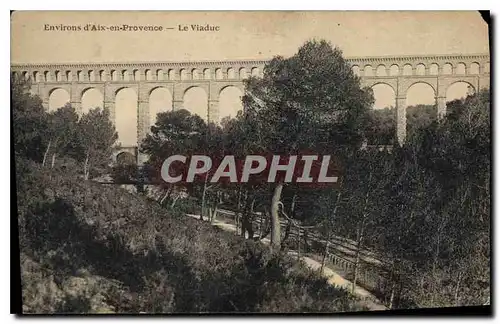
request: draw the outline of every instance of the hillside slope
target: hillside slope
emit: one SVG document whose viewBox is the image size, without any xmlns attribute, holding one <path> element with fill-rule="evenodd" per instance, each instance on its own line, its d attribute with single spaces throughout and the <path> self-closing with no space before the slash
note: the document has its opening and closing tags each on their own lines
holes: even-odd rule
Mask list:
<svg viewBox="0 0 500 324">
<path fill-rule="evenodd" d="M 287 255 L 271 255 L 264 246 L 247 241 L 187 217 L 168 213 L 156 203 L 118 188 L 79 179 L 61 170 L 42 170 L 38 164 L 17 160 L 16 165 L 16 177 L 23 291 L 23 310 L 27 313 L 80 312 L 100 313 L 105 312 L 149 313 L 168 312 L 332 312 L 360 310 L 357 301 L 346 292 L 334 288 L 301 265 L 295 264 Z"/>
</svg>

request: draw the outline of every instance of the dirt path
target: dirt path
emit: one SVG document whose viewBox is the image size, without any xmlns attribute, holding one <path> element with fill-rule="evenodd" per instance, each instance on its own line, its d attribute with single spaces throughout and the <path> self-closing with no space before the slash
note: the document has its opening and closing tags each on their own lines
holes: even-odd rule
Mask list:
<svg viewBox="0 0 500 324">
<path fill-rule="evenodd" d="M 386 310 L 387 308 L 378 301 L 375 296 L 368 291 L 358 286 L 355 289 L 354 294 L 360 298 L 362 304 L 371 310 Z M 328 283 L 334 286 L 346 289 L 350 291 L 352 287 L 352 282 L 344 278 L 328 267 L 323 267 L 323 276 L 327 278 Z M 235 225 L 216 220 L 211 224 L 226 231 L 236 233 L 237 229 Z M 310 269 L 319 271 L 321 267 L 321 263 L 310 258 L 302 256 L 301 258 Z M 199 220 L 201 215 L 187 214 L 185 215 Z M 268 245 L 270 244 L 270 239 L 265 238 L 261 240 L 261 242 Z M 293 256 L 297 256 L 297 251 L 291 250 L 287 253 Z M 205 217 L 204 221 L 209 221 Z"/>
</svg>

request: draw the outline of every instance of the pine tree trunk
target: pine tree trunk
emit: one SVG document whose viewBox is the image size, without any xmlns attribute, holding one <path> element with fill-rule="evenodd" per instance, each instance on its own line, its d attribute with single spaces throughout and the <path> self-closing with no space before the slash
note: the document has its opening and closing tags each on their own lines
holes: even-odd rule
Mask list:
<svg viewBox="0 0 500 324">
<path fill-rule="evenodd" d="M 243 238 L 245 238 L 245 234 L 247 225 L 247 213 L 248 203 L 246 195 L 244 198 L 242 209 L 239 210 L 240 214 L 241 226 L 241 232 L 238 234 Z"/>
<path fill-rule="evenodd" d="M 209 209 L 209 221 L 212 225 L 215 220 L 218 209 L 218 205 L 221 204 L 222 204 L 220 191 L 217 191 L 213 209 L 210 206 Z"/>
<path fill-rule="evenodd" d="M 51 140 L 50 140 L 48 145 L 45 151 L 42 164 L 43 168 L 45 165 L 47 156 L 51 146 L 52 142 Z"/>
<path fill-rule="evenodd" d="M 55 164 L 56 154 L 57 153 L 53 153 L 52 157 L 51 168 L 53 168 Z"/>
<path fill-rule="evenodd" d="M 179 199 L 180 195 L 177 195 L 173 200 L 171 205 L 170 208 L 173 208 L 174 207 L 177 200 Z"/>
<path fill-rule="evenodd" d="M 237 209 L 235 213 L 235 219 L 236 231 L 236 235 L 241 235 L 240 229 L 242 231 L 243 231 L 242 224 L 242 212 L 244 201 L 242 201 L 242 195 L 243 197 L 242 190 L 241 188 L 240 188 L 238 196 L 238 200 Z"/>
<path fill-rule="evenodd" d="M 354 293 L 356 286 L 358 277 L 359 267 L 360 255 L 360 251 L 362 244 L 363 235 L 362 232 L 358 241 L 356 252 L 355 262 L 354 267 L 354 276 L 352 284 L 352 292 L 354 295 Z"/>
<path fill-rule="evenodd" d="M 300 256 L 301 252 L 300 250 L 301 236 L 301 230 L 298 226 L 297 228 L 298 232 L 298 240 L 297 255 L 297 259 L 300 260 Z"/>
<path fill-rule="evenodd" d="M 248 197 L 246 197 L 246 200 L 242 216 L 242 230 L 241 234 L 243 238 L 246 238 L 246 233 L 248 233 L 248 239 L 253 239 L 254 232 L 253 229 L 253 225 L 251 219 L 251 212 L 252 204 L 248 203 Z"/>
<path fill-rule="evenodd" d="M 372 172 L 370 172 L 368 182 L 368 189 L 366 193 L 364 203 L 362 215 L 361 225 L 358 231 L 357 247 L 356 251 L 356 255 L 354 267 L 354 276 L 352 284 L 352 293 L 354 293 L 357 281 L 360 255 L 360 251 L 362 246 L 362 241 L 364 237 L 364 232 L 368 215 L 368 206 L 370 195 L 370 185 L 372 177 Z"/>
<path fill-rule="evenodd" d="M 200 220 L 203 220 L 204 215 L 205 211 L 205 207 L 206 203 L 205 201 L 206 197 L 207 185 L 208 176 L 208 172 L 207 172 L 205 177 L 203 189 L 202 198 L 202 204 L 200 216 Z"/>
<path fill-rule="evenodd" d="M 89 154 L 87 151 L 86 158 L 84 164 L 84 179 L 87 180 L 88 180 L 89 176 L 89 167 L 88 163 L 89 159 Z"/>
<path fill-rule="evenodd" d="M 242 216 L 240 217 L 241 223 L 241 230 L 239 234 L 242 238 L 245 238 L 246 224 L 246 217 L 244 212 L 243 211 L 240 215 Z"/>
<path fill-rule="evenodd" d="M 216 219 L 218 210 L 218 205 L 216 205 L 213 211 L 212 216 L 211 223 L 214 223 Z"/>
<path fill-rule="evenodd" d="M 395 263 L 394 261 L 391 268 L 390 278 L 391 282 L 390 296 L 389 300 L 388 309 L 393 309 L 394 305 L 396 289 L 397 282 L 396 277 L 397 279 L 396 273 L 395 275 L 397 268 L 396 270 L 396 265 L 397 259 Z"/>
<path fill-rule="evenodd" d="M 234 215 L 234 219 L 236 231 L 236 235 L 238 235 L 239 227 L 239 220 L 240 214 L 239 216 L 239 211 L 236 211 Z"/>
<path fill-rule="evenodd" d="M 358 232 L 357 244 L 354 268 L 354 272 L 353 276 L 354 276 L 352 284 L 352 293 L 354 293 L 358 278 L 359 266 L 360 257 L 360 253 L 362 246 L 362 242 L 364 238 L 364 233 L 366 216 L 363 216 L 363 221 L 362 219 L 361 227 Z M 366 210 L 366 206 L 365 204 L 365 208 Z"/>
<path fill-rule="evenodd" d="M 323 275 L 323 271 L 325 266 L 326 260 L 326 258 L 328 254 L 329 243 L 330 237 L 330 232 L 327 237 L 326 244 L 325 242 L 325 247 L 322 259 L 320 270 L 320 276 Z"/>
<path fill-rule="evenodd" d="M 240 210 L 241 206 L 241 192 L 242 190 L 241 185 L 238 189 L 238 195 L 237 206 L 237 210 Z"/>
<path fill-rule="evenodd" d="M 253 241 L 254 235 L 254 231 L 252 225 L 252 223 L 248 218 L 247 222 L 248 222 L 247 224 L 246 231 L 248 234 L 248 239 L 252 239 Z"/>
<path fill-rule="evenodd" d="M 265 228 L 267 224 L 265 223 L 266 217 L 265 219 L 266 212 L 264 211 L 262 211 L 260 217 L 259 234 L 259 240 L 263 238 L 263 234 L 266 228 Z"/>
<path fill-rule="evenodd" d="M 281 236 L 280 231 L 279 208 L 279 204 L 283 187 L 283 183 L 278 183 L 275 188 L 272 199 L 271 208 L 271 249 L 279 252 L 280 246 L 280 242 Z"/>
<path fill-rule="evenodd" d="M 283 238 L 281 242 L 281 248 L 283 249 L 285 246 L 285 244 L 283 243 L 287 242 L 288 239 L 291 232 L 292 225 L 292 221 L 290 220 L 289 219 L 287 225 L 285 229 L 285 233 Z M 292 200 L 289 217 L 292 219 L 294 218 L 295 202 L 296 198 L 296 194 L 294 194 Z"/>
<path fill-rule="evenodd" d="M 332 235 L 332 228 L 327 228 L 328 232 L 326 241 L 325 246 L 325 248 L 322 260 L 320 275 L 324 274 L 323 273 L 327 255 L 331 237 Z M 340 200 L 342 193 L 342 191 L 338 191 L 336 199 L 335 206 L 333 210 L 331 221 L 332 223 L 335 221 L 338 208 L 340 204 Z"/>
<path fill-rule="evenodd" d="M 169 186 L 169 189 L 168 187 L 167 191 L 163 197 L 160 201 L 159 204 L 162 205 L 164 201 L 170 194 L 172 190 L 172 187 L 174 186 Z"/>
<path fill-rule="evenodd" d="M 392 279 L 391 292 L 389 302 L 388 308 L 391 309 L 393 309 L 395 293 L 396 283 L 395 279 L 394 278 Z"/>
<path fill-rule="evenodd" d="M 458 278 L 455 290 L 455 306 L 459 306 L 459 292 L 462 275 L 462 272 L 459 272 L 458 277 Z"/>
<path fill-rule="evenodd" d="M 264 212 L 263 221 L 263 225 L 264 225 L 262 233 L 259 238 L 259 240 L 260 240 L 268 236 L 271 232 L 271 227 L 270 220 L 271 216 L 269 210 L 266 208 L 265 207 L 263 214 Z"/>
<path fill-rule="evenodd" d="M 283 238 L 281 242 L 281 248 L 283 249 L 286 244 L 285 243 L 288 239 L 291 232 L 291 230 L 292 224 L 290 220 L 289 220 L 285 229 L 284 237 Z"/>
<path fill-rule="evenodd" d="M 308 231 L 304 229 L 303 238 L 304 242 L 303 247 L 303 252 L 306 253 L 310 251 L 309 246 L 310 248 L 310 244 L 308 243 L 309 233 Z"/>
<path fill-rule="evenodd" d="M 432 289 L 430 305 L 432 307 L 434 307 L 434 303 L 436 294 L 437 279 L 437 275 L 436 273 L 438 260 L 440 249 L 440 238 L 441 234 L 439 229 L 438 231 L 436 248 L 433 263 L 432 269 L 433 279 Z"/>
</svg>

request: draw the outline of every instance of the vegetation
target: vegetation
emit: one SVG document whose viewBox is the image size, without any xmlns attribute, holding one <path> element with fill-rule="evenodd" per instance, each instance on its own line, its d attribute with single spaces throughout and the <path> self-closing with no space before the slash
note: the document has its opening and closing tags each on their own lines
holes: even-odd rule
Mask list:
<svg viewBox="0 0 500 324">
<path fill-rule="evenodd" d="M 54 170 L 43 170 L 39 165 L 18 160 L 18 201 L 23 287 L 24 310 L 29 313 L 52 312 L 254 312 L 328 312 L 356 310 L 355 302 L 346 292 L 333 288 L 315 274 L 294 263 L 284 255 L 271 255 L 263 245 L 244 240 L 178 213 L 168 212 L 157 204 L 119 188 L 76 179 L 72 174 Z"/>
<path fill-rule="evenodd" d="M 192 132 L 184 128 L 181 134 L 198 137 L 188 141 L 190 147 L 183 149 L 186 138 L 169 135 L 169 140 L 159 141 L 148 151 L 153 159 L 157 151 L 167 156 L 179 152 L 203 152 L 210 146 L 209 153 L 230 154 L 242 157 L 248 154 L 265 152 L 296 154 L 308 149 L 316 153 L 335 154 L 343 169 L 342 188 L 307 188 L 289 184 L 221 184 L 207 186 L 201 182 L 188 189 L 191 197 L 198 197 L 203 210 L 208 209 L 212 218 L 220 206 L 235 210 L 241 219 L 241 235 L 255 240 L 270 235 L 275 250 L 283 250 L 290 246 L 289 237 L 292 220 L 283 234 L 277 224 L 285 215 L 314 228 L 326 238 L 338 236 L 352 240 L 356 246 L 351 277 L 354 287 L 360 283 L 360 270 L 369 266 L 359 257 L 362 250 L 372 250 L 383 263 L 382 269 L 368 268 L 367 272 L 379 272 L 379 285 L 375 292 L 390 308 L 425 307 L 484 304 L 488 302 L 489 288 L 490 160 L 489 93 L 484 91 L 459 101 L 450 102 L 447 116 L 438 121 L 435 107 L 423 105 L 408 107 L 408 136 L 404 146 L 395 142 L 394 108 L 377 111 L 368 111 L 373 101 L 369 90 L 359 88 L 359 82 L 345 66 L 339 51 L 322 42 L 312 41 L 300 48 L 297 54 L 287 60 L 279 57 L 267 64 L 263 79 L 248 79 L 243 100 L 245 110 L 234 119 L 224 122 L 221 126 L 196 124 Z M 253 211 L 261 211 L 269 221 L 264 233 L 257 236 L 252 224 Z M 191 125 L 190 116 L 186 111 L 160 114 L 166 121 L 183 116 L 186 121 L 176 121 L 181 125 Z M 393 144 L 390 149 L 362 148 L 363 141 L 372 144 Z M 158 123 L 152 132 L 175 132 L 174 127 Z M 177 149 L 169 150 L 160 142 L 174 145 Z M 153 143 L 150 137 L 145 143 Z"/>
<path fill-rule="evenodd" d="M 69 106 L 50 114 L 44 111 L 38 98 L 29 95 L 22 86 L 14 83 L 12 88 L 18 201 L 25 307 L 30 312 L 76 311 L 151 312 L 289 312 L 340 311 L 358 309 L 350 294 L 328 286 L 325 281 L 292 262 L 284 253 L 291 247 L 290 232 L 292 225 L 313 228 L 325 238 L 342 237 L 351 241 L 354 246 L 352 286 L 365 285 L 360 272 L 368 266 L 360 254 L 369 250 L 382 262 L 382 266 L 367 271 L 377 273 L 379 284 L 375 292 L 389 308 L 433 307 L 489 304 L 491 135 L 489 91 L 485 91 L 448 103 L 448 114 L 441 119 L 436 119 L 434 106 L 408 107 L 408 135 L 403 146 L 394 141 L 394 110 L 369 111 L 373 101 L 371 90 L 362 88 L 339 50 L 322 41 L 309 41 L 291 58 L 277 57 L 268 63 L 261 79 L 251 78 L 246 82 L 243 113 L 218 125 L 210 124 L 184 110 L 161 113 L 141 147 L 150 159 L 139 173 L 134 161 L 109 169 L 107 160 L 116 137 L 106 111 L 93 110 L 80 118 Z M 230 153 L 240 159 L 249 154 L 298 154 L 305 152 L 334 155 L 343 171 L 339 188 L 307 187 L 282 183 L 208 183 L 208 173 L 193 183 L 160 184 L 148 189 L 149 196 L 155 190 L 155 202 L 141 194 L 131 194 L 121 189 L 91 182 L 92 176 L 110 173 L 118 181 L 162 183 L 159 172 L 165 158 L 174 154 L 206 154 L 216 158 Z M 214 220 L 220 207 L 235 210 L 241 223 L 240 239 L 183 215 L 191 212 Z M 265 229 L 257 234 L 252 222 L 258 210 L 266 220 Z M 392 144 L 391 150 L 363 146 L 367 143 Z M 271 239 L 271 249 L 264 248 L 258 241 L 268 235 Z M 280 220 L 289 223 L 282 232 Z"/>
<path fill-rule="evenodd" d="M 356 300 L 347 292 L 330 286 L 326 281 L 282 253 L 271 254 L 262 244 L 242 239 L 216 229 L 207 224 L 185 217 L 182 208 L 168 210 L 142 195 L 132 194 L 114 185 L 105 185 L 89 180 L 89 169 L 98 174 L 101 170 L 97 167 L 106 163 L 105 155 L 111 150 L 111 139 L 98 146 L 93 137 L 112 138 L 115 131 L 111 123 L 107 123 L 107 111 L 94 110 L 80 117 L 69 106 L 58 110 L 58 114 L 44 112 L 38 98 L 26 95 L 24 85 L 13 82 L 14 126 L 26 121 L 33 121 L 33 128 L 19 128 L 15 134 L 17 199 L 23 294 L 23 310 L 27 313 L 45 313 L 188 312 L 331 312 L 359 310 Z M 76 134 L 56 122 L 71 120 L 75 128 L 84 127 L 89 131 Z M 94 134 L 89 124 L 89 118 L 102 122 Z M 57 154 L 52 164 L 43 164 L 43 155 Z M 71 118 L 54 118 L 48 123 L 52 115 L 70 116 Z M 38 155 L 28 149 L 40 145 Z M 51 132 L 52 137 L 44 138 L 45 132 Z M 56 152 L 54 143 L 54 138 L 59 145 Z"/>
<path fill-rule="evenodd" d="M 373 145 L 392 145 L 396 144 L 396 108 L 392 107 L 387 107 L 382 109 L 371 110 L 368 124 L 365 135 L 367 140 L 367 143 Z M 410 137 L 414 132 L 418 132 L 423 128 L 428 127 L 432 122 L 437 120 L 437 109 L 436 105 L 430 105 L 418 104 L 420 105 L 408 106 L 406 109 L 406 121 L 407 125 L 406 130 Z"/>
<path fill-rule="evenodd" d="M 235 121 L 224 122 L 224 128 L 210 125 L 203 127 L 201 118 L 187 116 L 188 112 L 160 113 L 159 121 L 152 129 L 152 135 L 145 139 L 144 151 L 151 155 L 151 161 L 164 161 L 164 155 L 173 155 L 179 150 L 185 154 L 208 151 L 212 155 L 232 154 L 240 158 L 250 154 L 299 154 L 306 151 L 318 154 L 333 154 L 342 157 L 343 151 L 356 150 L 363 139 L 362 131 L 367 120 L 369 108 L 374 101 L 371 93 L 360 88 L 359 79 L 355 76 L 347 62 L 343 59 L 341 51 L 325 41 L 310 41 L 303 45 L 294 56 L 288 58 L 276 57 L 266 65 L 263 78 L 251 78 L 246 81 L 245 95 L 243 99 L 246 113 L 238 115 Z M 270 224 L 271 244 L 273 248 L 279 250 L 281 245 L 279 213 L 284 183 L 270 184 L 224 186 L 243 195 L 244 199 L 240 199 L 237 208 L 242 215 L 242 221 L 244 228 L 242 235 L 246 232 L 253 238 L 249 211 L 253 201 L 267 199 L 271 191 L 271 204 L 266 211 L 270 214 L 271 220 Z M 206 185 L 203 189 L 203 206 L 205 203 Z M 174 118 L 183 118 L 177 122 Z"/>
<path fill-rule="evenodd" d="M 67 105 L 52 112 L 45 112 L 40 99 L 30 94 L 27 83 L 17 79 L 12 79 L 11 91 L 14 132 L 14 148 L 16 156 L 30 159 L 48 167 L 50 158 L 50 168 L 54 168 L 58 157 L 62 157 L 66 160 L 71 159 L 83 169 L 82 176 L 86 179 L 108 173 L 109 159 L 117 138 L 117 134 L 109 118 L 109 112 L 100 108 L 92 109 L 80 117 L 73 107 Z"/>
<path fill-rule="evenodd" d="M 393 107 L 385 107 L 387 108 L 374 110 L 370 111 L 369 123 L 366 129 L 365 135 L 368 143 L 374 145 L 392 145 L 396 143 L 396 109 Z"/>
</svg>

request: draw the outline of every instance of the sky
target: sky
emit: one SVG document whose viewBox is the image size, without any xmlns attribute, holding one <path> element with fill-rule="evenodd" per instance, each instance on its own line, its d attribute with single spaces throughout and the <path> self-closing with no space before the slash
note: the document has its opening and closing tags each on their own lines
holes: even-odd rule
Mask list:
<svg viewBox="0 0 500 324">
<path fill-rule="evenodd" d="M 310 38 L 325 38 L 341 48 L 346 56 L 365 56 L 423 54 L 482 53 L 488 52 L 488 30 L 479 13 L 474 11 L 384 12 L 325 11 L 287 12 L 113 12 L 57 12 L 51 11 L 29 12 L 14 12 L 12 16 L 12 63 L 106 62 L 129 61 L 166 61 L 240 59 L 266 59 L 278 54 L 286 56 L 293 55 L 299 46 Z M 104 31 L 100 32 L 70 31 L 45 31 L 45 25 L 77 25 L 84 26 L 88 23 L 106 25 L 156 25 L 175 29 L 161 32 L 145 31 Z M 192 24 L 219 26 L 219 32 L 178 32 L 178 26 Z"/>
<path fill-rule="evenodd" d="M 253 59 L 268 59 L 276 55 L 292 56 L 305 41 L 314 38 L 328 40 L 343 51 L 344 56 L 424 55 L 433 54 L 469 54 L 489 52 L 488 28 L 477 11 L 419 11 L 415 12 L 387 11 L 316 11 L 296 12 L 292 11 L 216 12 L 130 12 L 118 11 L 112 12 L 56 11 L 23 12 L 17 11 L 11 15 L 11 63 L 111 62 Z M 121 118 L 117 115 L 117 127 L 121 138 L 128 137 L 127 141 L 134 142 L 133 133 L 130 129 L 136 107 L 126 103 L 134 100 L 134 92 L 119 98 Z M 84 31 L 86 24 L 106 26 L 162 26 L 164 31 Z M 425 88 L 415 90 L 413 95 L 409 95 L 407 104 L 432 103 L 434 99 Z M 383 88 L 375 92 L 376 108 L 393 105 L 393 95 Z M 152 110 L 161 110 L 170 104 L 171 97 L 168 92 L 155 95 L 151 102 Z M 230 98 L 221 103 L 221 115 L 235 115 L 235 97 L 238 93 L 232 93 Z M 203 94 L 194 94 L 186 99 L 186 104 L 194 110 L 204 101 Z M 218 26 L 219 31 L 190 31 L 192 25 Z M 88 95 L 84 105 L 94 105 L 102 101 L 98 93 Z M 81 31 L 56 31 L 55 26 L 80 27 Z M 60 98 L 51 98 L 55 106 L 66 99 L 62 93 Z M 465 91 L 463 87 L 450 97 L 458 96 Z M 186 26 L 189 31 L 179 31 Z"/>
</svg>

